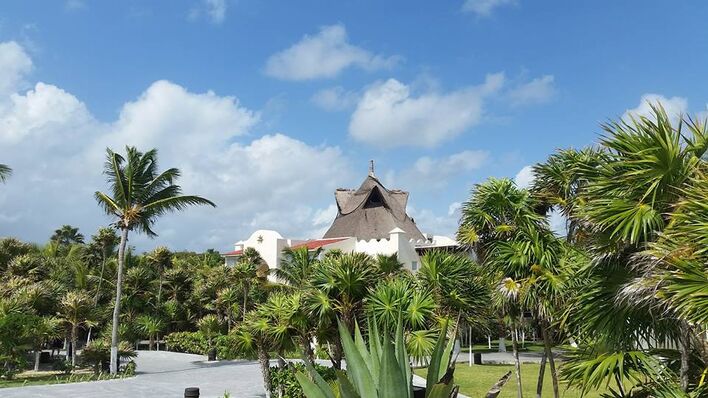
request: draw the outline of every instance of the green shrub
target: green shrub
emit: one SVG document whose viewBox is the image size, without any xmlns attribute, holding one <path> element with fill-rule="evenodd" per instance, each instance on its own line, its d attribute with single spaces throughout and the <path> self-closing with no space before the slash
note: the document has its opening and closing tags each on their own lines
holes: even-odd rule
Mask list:
<svg viewBox="0 0 708 398">
<path fill-rule="evenodd" d="M 282 369 L 278 367 L 271 367 L 270 372 L 271 396 L 277 396 L 282 385 L 284 388 L 283 398 L 305 398 L 303 391 L 295 376 L 296 372 L 306 372 L 304 365 L 301 363 L 289 363 L 286 367 Z M 325 381 L 330 382 L 336 380 L 336 376 L 335 369 L 333 368 L 315 364 L 314 366 L 317 372 L 322 376 Z"/>
<path fill-rule="evenodd" d="M 208 350 L 208 342 L 202 332 L 175 332 L 168 335 L 164 338 L 168 348 L 171 351 L 189 353 L 202 355 L 206 355 Z M 235 337 L 231 335 L 220 335 L 214 338 L 214 343 L 217 349 L 217 359 L 235 359 L 244 357 L 237 348 Z"/>
<path fill-rule="evenodd" d="M 206 354 L 208 347 L 206 339 L 201 332 L 175 332 L 167 335 L 164 339 L 167 346 L 170 351 L 198 354 L 202 355 Z"/>
<path fill-rule="evenodd" d="M 83 363 L 94 367 L 94 372 L 97 374 L 103 370 L 108 369 L 108 365 L 110 361 L 110 342 L 106 339 L 93 341 L 82 350 L 81 357 Z M 131 359 L 136 357 L 137 355 L 131 344 L 126 341 L 120 341 L 118 348 L 118 352 L 121 359 Z"/>
</svg>

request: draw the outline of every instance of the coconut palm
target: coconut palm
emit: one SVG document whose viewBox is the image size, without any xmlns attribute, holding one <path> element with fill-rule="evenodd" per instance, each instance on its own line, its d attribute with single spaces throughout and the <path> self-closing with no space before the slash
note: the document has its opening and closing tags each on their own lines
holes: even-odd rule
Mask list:
<svg viewBox="0 0 708 398">
<path fill-rule="evenodd" d="M 12 173 L 12 169 L 8 166 L 4 164 L 0 164 L 0 182 L 4 182 L 10 177 Z"/>
<path fill-rule="evenodd" d="M 93 300 L 85 291 L 69 291 L 64 296 L 60 302 L 60 317 L 67 325 L 70 331 L 71 351 L 71 358 L 72 366 L 75 366 L 76 362 L 78 334 L 79 329 L 92 323 L 91 321 L 94 310 Z"/>
<path fill-rule="evenodd" d="M 114 226 L 119 229 L 121 238 L 119 246 L 115 304 L 113 312 L 111 342 L 111 375 L 118 372 L 117 363 L 118 336 L 123 272 L 126 247 L 130 231 L 142 232 L 153 238 L 156 234 L 152 228 L 157 219 L 166 213 L 183 210 L 192 205 L 216 205 L 212 202 L 199 196 L 181 195 L 181 187 L 173 183 L 180 177 L 180 170 L 173 168 L 158 173 L 157 153 L 155 149 L 142 153 L 133 147 L 126 147 L 125 157 L 108 149 L 104 172 L 110 185 L 110 194 L 96 191 L 95 198 L 108 215 L 115 217 Z"/>
</svg>

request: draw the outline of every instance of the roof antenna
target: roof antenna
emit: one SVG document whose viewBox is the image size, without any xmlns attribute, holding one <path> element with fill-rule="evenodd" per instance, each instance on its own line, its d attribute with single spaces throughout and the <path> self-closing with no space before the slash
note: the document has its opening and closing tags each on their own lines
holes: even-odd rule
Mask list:
<svg viewBox="0 0 708 398">
<path fill-rule="evenodd" d="M 375 177 L 374 170 L 374 160 L 370 160 L 369 169 L 369 176 L 371 177 Z"/>
</svg>

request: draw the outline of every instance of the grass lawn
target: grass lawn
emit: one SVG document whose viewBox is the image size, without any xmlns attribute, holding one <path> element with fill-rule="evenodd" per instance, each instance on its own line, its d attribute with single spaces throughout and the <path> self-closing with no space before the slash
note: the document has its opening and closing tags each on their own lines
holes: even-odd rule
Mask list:
<svg viewBox="0 0 708 398">
<path fill-rule="evenodd" d="M 33 385 L 60 384 L 89 381 L 104 380 L 123 377 L 124 376 L 113 377 L 108 374 L 95 375 L 92 371 L 82 371 L 72 374 L 65 374 L 61 372 L 53 371 L 41 371 L 37 372 L 31 371 L 27 371 L 16 375 L 12 380 L 0 379 L 0 388 L 13 387 L 17 387 Z"/>
<path fill-rule="evenodd" d="M 472 347 L 473 352 L 485 353 L 492 352 L 498 352 L 498 340 L 492 340 L 492 347 L 490 350 L 487 343 L 474 344 Z M 543 352 L 544 347 L 542 342 L 526 342 L 523 347 L 519 343 L 519 352 Z M 507 340 L 506 346 L 507 352 L 511 352 L 512 348 L 511 343 Z M 462 347 L 461 350 L 463 352 L 469 352 L 469 347 Z"/>
<path fill-rule="evenodd" d="M 465 364 L 458 364 L 455 370 L 455 382 L 460 385 L 460 392 L 471 398 L 484 397 L 488 390 L 508 371 L 513 371 L 514 365 L 477 365 L 469 366 Z M 525 397 L 535 397 L 538 374 L 540 364 L 522 364 L 521 368 L 523 393 Z M 516 398 L 516 381 L 512 372 L 512 377 L 502 389 L 499 398 Z M 543 397 L 553 397 L 550 369 L 547 366 L 544 380 Z M 579 398 L 581 393 L 577 390 L 566 390 L 564 385 L 560 385 L 561 396 L 567 398 Z M 425 377 L 427 369 L 416 369 L 415 374 Z M 596 392 L 589 392 L 585 397 L 592 398 L 601 396 Z"/>
</svg>

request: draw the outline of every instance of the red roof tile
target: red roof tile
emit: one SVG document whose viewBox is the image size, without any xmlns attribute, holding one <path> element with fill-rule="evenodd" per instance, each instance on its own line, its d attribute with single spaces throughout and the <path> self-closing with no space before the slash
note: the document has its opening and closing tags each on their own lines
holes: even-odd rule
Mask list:
<svg viewBox="0 0 708 398">
<path fill-rule="evenodd" d="M 314 250 L 328 245 L 348 239 L 349 238 L 332 238 L 330 239 L 320 239 L 312 240 L 293 246 L 292 245 L 292 249 L 297 249 L 305 247 L 309 250 Z"/>
<path fill-rule="evenodd" d="M 223 256 L 237 256 L 242 254 L 243 252 L 243 250 L 235 250 L 237 251 L 233 251 L 220 254 Z"/>
</svg>

